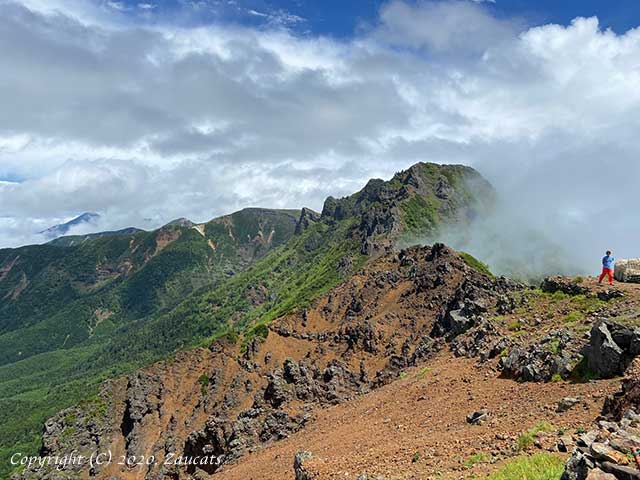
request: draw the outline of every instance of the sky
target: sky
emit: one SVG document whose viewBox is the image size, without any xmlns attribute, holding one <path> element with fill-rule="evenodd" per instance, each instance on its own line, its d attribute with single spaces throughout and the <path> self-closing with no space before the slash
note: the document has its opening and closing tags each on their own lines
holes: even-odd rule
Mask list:
<svg viewBox="0 0 640 480">
<path fill-rule="evenodd" d="M 36 232 L 86 211 L 101 213 L 101 229 L 154 228 L 180 216 L 202 221 L 249 206 L 320 209 L 327 195 L 342 196 L 358 190 L 372 177 L 386 178 L 418 161 L 468 164 L 479 170 L 497 188 L 502 202 L 489 226 L 483 225 L 468 247 L 497 264 L 507 245 L 530 257 L 543 245 L 531 239 L 544 238 L 577 272 L 597 268 L 602 251 L 610 247 L 620 256 L 640 256 L 640 215 L 635 208 L 640 169 L 637 135 L 640 119 L 640 7 L 638 1 L 410 0 L 336 1 L 268 0 L 0 0 L 0 248 L 42 241 Z"/>
</svg>

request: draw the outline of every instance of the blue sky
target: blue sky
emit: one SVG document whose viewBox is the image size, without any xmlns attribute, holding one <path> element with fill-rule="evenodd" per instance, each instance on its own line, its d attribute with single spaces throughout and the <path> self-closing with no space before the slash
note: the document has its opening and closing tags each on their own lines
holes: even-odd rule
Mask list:
<svg viewBox="0 0 640 480">
<path fill-rule="evenodd" d="M 304 33 L 335 36 L 339 38 L 352 36 L 356 32 L 377 22 L 378 14 L 384 0 L 226 0 L 114 0 L 106 3 L 123 10 L 125 14 L 140 21 L 173 21 L 194 24 L 207 24 L 213 22 L 234 22 L 246 25 L 260 26 L 277 18 L 283 21 L 288 27 Z M 548 23 L 568 24 L 575 18 L 597 16 L 604 28 L 610 28 L 619 33 L 635 27 L 640 16 L 640 3 L 636 0 L 540 0 L 533 2 L 529 0 L 478 0 L 499 17 L 517 17 L 530 26 Z M 289 14 L 288 22 L 283 14 Z"/>
</svg>

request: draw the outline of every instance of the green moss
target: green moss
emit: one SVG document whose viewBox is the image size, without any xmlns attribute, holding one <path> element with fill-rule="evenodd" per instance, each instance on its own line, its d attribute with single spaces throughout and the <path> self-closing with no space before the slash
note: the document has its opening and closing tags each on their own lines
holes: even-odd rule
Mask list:
<svg viewBox="0 0 640 480">
<path fill-rule="evenodd" d="M 547 453 L 540 453 L 532 456 L 522 456 L 511 460 L 495 473 L 487 476 L 485 480 L 558 480 L 564 471 L 564 459 L 560 456 Z"/>
<path fill-rule="evenodd" d="M 493 274 L 490 270 L 488 266 L 471 255 L 465 252 L 458 252 L 466 264 L 480 273 L 490 277 L 494 278 Z"/>
</svg>

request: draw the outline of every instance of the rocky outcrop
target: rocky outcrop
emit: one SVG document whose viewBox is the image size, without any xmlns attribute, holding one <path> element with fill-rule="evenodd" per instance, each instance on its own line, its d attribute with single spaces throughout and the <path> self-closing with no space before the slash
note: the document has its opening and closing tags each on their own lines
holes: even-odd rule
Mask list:
<svg viewBox="0 0 640 480">
<path fill-rule="evenodd" d="M 527 346 L 516 347 L 500 359 L 499 366 L 502 370 L 503 375 L 524 381 L 542 382 L 549 381 L 556 375 L 566 379 L 582 358 L 581 352 L 584 343 L 577 337 L 576 333 L 565 329 L 561 329 L 552 332 L 544 336 L 540 341 Z"/>
<path fill-rule="evenodd" d="M 299 235 L 311 226 L 318 222 L 321 218 L 321 214 L 314 211 L 308 208 L 302 208 L 301 213 L 295 228 L 295 234 Z"/>
<path fill-rule="evenodd" d="M 602 479 L 625 480 L 640 480 L 640 471 L 633 456 L 640 445 L 640 417 L 632 410 L 628 410 L 619 422 L 613 422 L 602 420 L 598 422 L 598 428 L 581 435 L 576 446 L 567 462 L 561 480 L 585 480 Z"/>
<path fill-rule="evenodd" d="M 634 357 L 640 354 L 640 328 L 627 326 L 609 321 L 598 321 L 591 330 L 590 341 L 586 353 L 590 370 L 600 378 L 609 378 L 623 374 Z"/>
<path fill-rule="evenodd" d="M 550 293 L 561 292 L 570 295 L 584 295 L 589 293 L 589 289 L 573 279 L 565 278 L 567 277 L 552 276 L 544 279 L 541 285 L 542 292 Z"/>
</svg>

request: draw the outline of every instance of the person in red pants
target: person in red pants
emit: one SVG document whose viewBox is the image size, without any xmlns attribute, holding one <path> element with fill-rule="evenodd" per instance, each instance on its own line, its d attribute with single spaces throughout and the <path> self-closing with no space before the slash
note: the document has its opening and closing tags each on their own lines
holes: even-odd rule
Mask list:
<svg viewBox="0 0 640 480">
<path fill-rule="evenodd" d="M 597 283 L 602 283 L 605 276 L 608 276 L 609 284 L 613 286 L 613 279 L 615 259 L 614 258 L 611 251 L 607 251 L 605 255 L 602 260 L 602 272 L 599 278 L 599 282 Z"/>
</svg>

